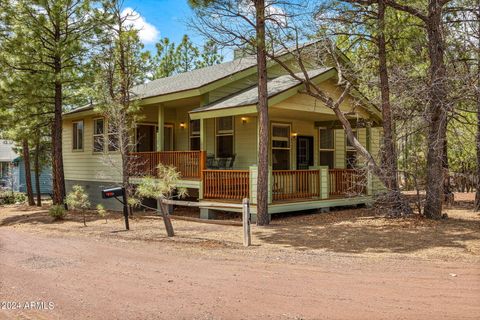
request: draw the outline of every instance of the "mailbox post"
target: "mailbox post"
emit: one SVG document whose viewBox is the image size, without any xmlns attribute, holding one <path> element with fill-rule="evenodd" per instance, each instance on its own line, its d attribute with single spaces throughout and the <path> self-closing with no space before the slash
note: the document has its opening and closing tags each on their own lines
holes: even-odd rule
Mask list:
<svg viewBox="0 0 480 320">
<path fill-rule="evenodd" d="M 122 187 L 114 187 L 116 188 L 111 188 L 102 190 L 102 197 L 103 199 L 114 198 L 118 201 L 123 204 L 123 210 L 125 222 L 125 226 L 126 230 L 129 230 L 128 206 L 127 202 L 125 189 Z M 122 200 L 119 199 L 120 195 L 122 198 Z"/>
</svg>

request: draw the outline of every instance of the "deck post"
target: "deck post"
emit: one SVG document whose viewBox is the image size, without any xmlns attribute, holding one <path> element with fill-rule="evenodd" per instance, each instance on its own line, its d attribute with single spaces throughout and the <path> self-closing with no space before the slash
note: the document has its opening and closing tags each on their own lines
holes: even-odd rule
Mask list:
<svg viewBox="0 0 480 320">
<path fill-rule="evenodd" d="M 164 126 L 165 120 L 164 107 L 160 104 L 158 107 L 158 129 L 156 145 L 157 150 L 155 151 L 164 151 Z"/>
<path fill-rule="evenodd" d="M 249 198 L 252 204 L 256 204 L 257 202 L 257 185 L 258 171 L 258 167 L 255 165 L 249 167 L 249 177 L 250 189 L 249 187 L 250 193 Z"/>
<path fill-rule="evenodd" d="M 205 119 L 200 119 L 200 150 L 204 151 L 207 150 L 207 120 Z"/>
<path fill-rule="evenodd" d="M 320 174 L 320 198 L 323 199 L 328 199 L 329 197 L 330 190 L 329 181 L 329 167 L 327 166 L 319 166 Z"/>
<path fill-rule="evenodd" d="M 216 218 L 216 214 L 215 214 L 214 210 L 213 210 L 209 208 L 200 207 L 200 219 L 211 220 Z"/>
<path fill-rule="evenodd" d="M 268 195 L 267 200 L 268 198 L 268 204 L 272 204 L 273 200 L 273 179 L 272 166 L 269 166 L 268 169 Z"/>
<path fill-rule="evenodd" d="M 313 172 L 314 171 L 318 171 L 318 179 L 316 182 L 317 185 L 315 187 L 315 179 L 309 180 L 309 190 L 311 190 L 313 192 L 318 192 L 318 198 L 321 198 L 321 177 L 320 166 L 315 166 L 309 166 L 308 169 L 309 170 Z"/>
<path fill-rule="evenodd" d="M 250 209 L 249 202 L 248 198 L 244 198 L 242 202 L 242 210 L 243 236 L 243 245 L 246 247 L 250 246 L 251 244 L 250 221 Z"/>
<path fill-rule="evenodd" d="M 202 175 L 202 179 L 201 177 L 198 193 L 199 191 L 198 200 L 203 200 L 204 198 L 204 185 L 203 172 Z"/>
</svg>

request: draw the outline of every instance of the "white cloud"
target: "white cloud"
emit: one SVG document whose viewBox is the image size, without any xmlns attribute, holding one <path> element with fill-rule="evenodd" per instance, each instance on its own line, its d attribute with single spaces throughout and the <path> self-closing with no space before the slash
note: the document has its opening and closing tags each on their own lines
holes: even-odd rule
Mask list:
<svg viewBox="0 0 480 320">
<path fill-rule="evenodd" d="M 265 1 L 266 7 L 265 14 L 269 19 L 267 23 L 275 22 L 277 24 L 281 26 L 286 26 L 286 14 L 284 10 L 279 6 L 275 2 L 267 0 Z M 255 7 L 253 1 L 249 0 L 240 0 L 238 4 L 238 9 L 240 13 L 249 16 L 253 21 L 256 13 Z"/>
<path fill-rule="evenodd" d="M 127 7 L 121 13 L 122 17 L 128 17 L 126 21 L 127 24 L 134 27 L 135 29 L 140 30 L 138 34 L 141 41 L 145 44 L 150 44 L 154 43 L 158 40 L 159 36 L 159 32 L 154 25 L 147 22 L 144 17 L 143 17 L 137 12 L 133 8 Z"/>
</svg>

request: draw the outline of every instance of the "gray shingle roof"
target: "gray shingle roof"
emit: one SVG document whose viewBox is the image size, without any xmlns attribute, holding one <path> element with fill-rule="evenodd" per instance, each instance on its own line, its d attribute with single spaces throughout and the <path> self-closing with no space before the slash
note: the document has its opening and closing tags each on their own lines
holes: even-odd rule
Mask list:
<svg viewBox="0 0 480 320">
<path fill-rule="evenodd" d="M 256 57 L 249 56 L 220 64 L 199 69 L 184 73 L 179 74 L 165 78 L 158 79 L 147 83 L 136 86 L 133 90 L 138 96 L 139 99 L 151 97 L 198 88 L 223 78 L 226 78 L 234 74 L 247 69 L 256 65 Z"/>
<path fill-rule="evenodd" d="M 198 69 L 168 77 L 155 80 L 134 87 L 132 91 L 136 95 L 135 99 L 141 99 L 163 95 L 192 89 L 196 89 L 208 84 L 233 75 L 234 74 L 245 70 L 256 65 L 256 58 L 253 56 L 248 56 L 231 61 L 203 68 Z M 65 114 L 70 114 L 93 109 L 93 105 L 86 105 L 64 113 Z"/>
<path fill-rule="evenodd" d="M 93 104 L 90 104 L 86 105 L 70 110 L 63 113 L 64 115 L 76 113 L 89 110 L 93 110 L 94 108 Z"/>
<path fill-rule="evenodd" d="M 191 111 L 191 113 L 216 110 L 220 109 L 244 106 L 256 104 L 258 101 L 258 93 L 257 84 L 243 91 L 229 96 L 225 98 L 202 107 L 197 108 Z M 269 80 L 267 84 L 268 90 L 268 98 L 272 97 L 296 86 L 301 83 L 290 75 L 285 75 Z M 312 78 L 316 77 L 334 68 L 320 68 L 308 72 L 309 77 Z M 303 73 L 297 73 L 296 76 L 304 79 Z"/>
</svg>

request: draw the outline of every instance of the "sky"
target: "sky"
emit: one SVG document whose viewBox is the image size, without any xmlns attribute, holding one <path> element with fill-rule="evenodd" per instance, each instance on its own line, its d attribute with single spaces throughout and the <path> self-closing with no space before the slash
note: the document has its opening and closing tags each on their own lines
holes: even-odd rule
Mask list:
<svg viewBox="0 0 480 320">
<path fill-rule="evenodd" d="M 156 53 L 155 44 L 160 38 L 167 37 L 174 42 L 179 43 L 184 34 L 188 34 L 193 42 L 200 46 L 204 41 L 202 37 L 196 34 L 194 30 L 190 30 L 187 25 L 187 21 L 192 17 L 193 13 L 187 3 L 187 0 L 125 0 L 123 9 L 130 13 L 133 11 L 138 14 L 138 18 L 132 22 L 140 30 L 139 35 L 141 40 L 144 44 L 146 49 Z"/>
</svg>

